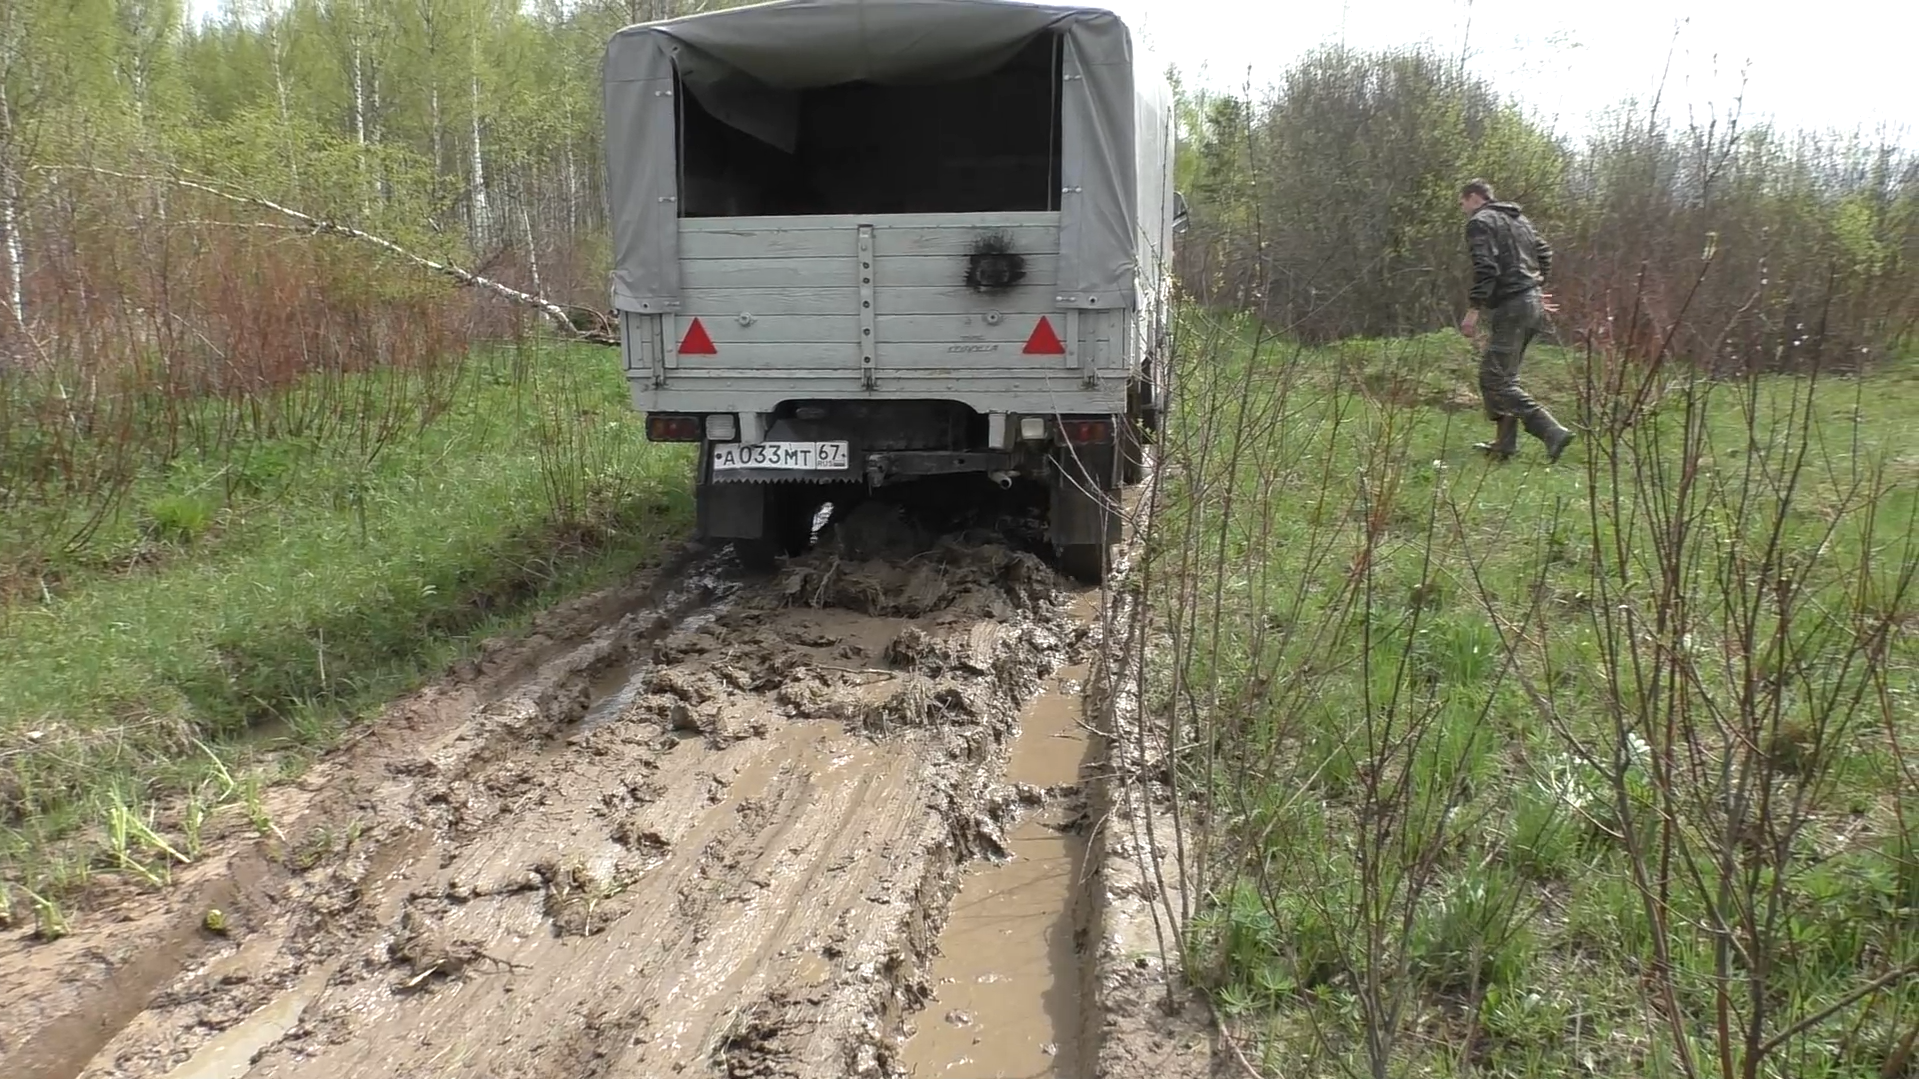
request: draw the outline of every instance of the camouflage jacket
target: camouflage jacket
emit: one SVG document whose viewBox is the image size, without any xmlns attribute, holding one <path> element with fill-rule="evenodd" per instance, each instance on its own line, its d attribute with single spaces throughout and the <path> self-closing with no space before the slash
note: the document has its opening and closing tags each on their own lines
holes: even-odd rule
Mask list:
<svg viewBox="0 0 1919 1079">
<path fill-rule="evenodd" d="M 1552 250 L 1515 203 L 1493 202 L 1481 206 L 1466 223 L 1466 235 L 1473 271 L 1468 303 L 1475 308 L 1490 308 L 1542 285 L 1549 274 L 1553 255 Z"/>
</svg>

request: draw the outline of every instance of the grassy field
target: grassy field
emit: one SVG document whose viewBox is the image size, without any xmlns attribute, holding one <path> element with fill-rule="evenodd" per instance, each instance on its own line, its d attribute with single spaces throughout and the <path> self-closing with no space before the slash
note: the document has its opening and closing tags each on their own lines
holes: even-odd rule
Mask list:
<svg viewBox="0 0 1919 1079">
<path fill-rule="evenodd" d="M 320 388 L 308 382 L 247 406 L 294 420 L 236 425 L 233 405 L 201 402 L 164 462 L 143 464 L 113 514 L 86 528 L 87 500 L 17 502 L 8 519 L 7 550 L 28 553 L 33 537 L 80 533 L 84 540 L 35 561 L 31 588 L 16 565 L 10 603 L 0 608 L 0 883 L 0 905 L 32 903 L 49 923 L 94 873 L 111 872 L 160 885 L 175 862 L 196 855 L 198 823 L 222 804 L 258 811 L 258 790 L 372 710 L 442 669 L 469 647 L 562 597 L 609 581 L 651 558 L 691 523 L 686 449 L 646 443 L 613 349 L 524 346 L 482 353 L 428 372 L 348 374 Z M 172 827 L 154 827 L 162 803 Z"/>
<path fill-rule="evenodd" d="M 1896 363 L 1859 378 L 1704 378 L 1545 347 L 1530 355 L 1523 382 L 1583 435 L 1556 465 L 1527 437 L 1514 461 L 1490 464 L 1469 447 L 1491 433 L 1475 402 L 1472 348 L 1455 334 L 1307 351 L 1198 314 L 1184 324 L 1180 414 L 1168 442 L 1142 586 L 1155 602 L 1158 636 L 1148 693 L 1181 762 L 1178 840 L 1191 867 L 1189 963 L 1263 1072 L 1274 1076 L 1565 1075 L 1888 1077 L 1913 1075 L 1919 1019 L 1919 618 L 1914 521 L 1919 511 L 1919 362 Z"/>
</svg>

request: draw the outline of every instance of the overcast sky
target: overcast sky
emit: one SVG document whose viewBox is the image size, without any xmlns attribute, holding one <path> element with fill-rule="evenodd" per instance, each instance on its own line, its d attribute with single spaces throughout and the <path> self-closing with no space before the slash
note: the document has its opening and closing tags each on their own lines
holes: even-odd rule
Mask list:
<svg viewBox="0 0 1919 1079">
<path fill-rule="evenodd" d="M 1123 15 L 1157 68 L 1171 61 L 1195 84 L 1236 90 L 1250 75 L 1255 89 L 1271 84 L 1292 60 L 1319 44 L 1337 42 L 1368 49 L 1430 41 L 1451 56 L 1468 47 L 1473 68 L 1563 131 L 1580 134 L 1595 114 L 1632 95 L 1648 101 L 1672 52 L 1664 102 L 1674 115 L 1730 107 L 1747 69 L 1745 113 L 1793 128 L 1899 129 L 1900 142 L 1919 142 L 1919 84 L 1913 77 L 1912 44 L 1919 39 L 1919 4 L 1908 0 L 1834 0 L 1816 5 L 1780 4 L 1761 16 L 1766 0 L 1573 0 L 1550 5 L 1507 0 L 1133 0 L 1107 0 L 1106 6 Z M 189 0 L 202 13 L 216 9 L 219 0 Z M 1674 50 L 1674 27 L 1685 19 Z"/>
<path fill-rule="evenodd" d="M 1664 108 L 1728 109 L 1739 92 L 1741 67 L 1746 68 L 1745 115 L 1771 117 L 1787 128 L 1904 127 L 1908 146 L 1919 128 L 1919 82 L 1914 82 L 1912 48 L 1919 35 L 1919 4 L 1906 0 L 1830 0 L 1826 3 L 1767 6 L 1763 0 L 1579 0 L 1546 4 L 1504 0 L 1322 0 L 1302 4 L 1269 0 L 1109 0 L 1147 47 L 1185 72 L 1203 70 L 1206 85 L 1238 87 L 1250 72 L 1255 88 L 1272 83 L 1292 59 L 1320 44 L 1338 42 L 1369 49 L 1431 41 L 1449 56 L 1469 48 L 1471 67 L 1564 131 L 1581 132 L 1594 114 L 1629 96 L 1650 100 L 1671 54 Z"/>
</svg>

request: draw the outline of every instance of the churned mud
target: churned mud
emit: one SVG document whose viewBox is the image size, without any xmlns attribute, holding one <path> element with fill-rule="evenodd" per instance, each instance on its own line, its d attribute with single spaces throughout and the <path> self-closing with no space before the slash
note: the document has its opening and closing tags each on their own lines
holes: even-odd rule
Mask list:
<svg viewBox="0 0 1919 1079">
<path fill-rule="evenodd" d="M 491 643 L 479 659 L 396 706 L 268 805 L 275 826 L 264 839 L 238 820 L 166 891 L 101 892 L 59 942 L 0 937 L 0 1074 L 12 1079 L 255 1079 L 434 1075 L 541 1079 L 698 1075 L 737 1077 L 1197 1075 L 1207 1047 L 1156 1017 L 1134 921 L 1105 922 L 1142 884 L 1109 885 L 1132 841 L 1101 829 L 1115 808 L 1102 773 L 1111 750 L 1086 717 L 1110 647 L 1099 639 L 1100 591 L 1067 583 L 1005 526 L 930 528 L 878 502 L 822 530 L 814 549 L 767 577 L 744 574 L 725 552 L 690 552 L 652 576 L 548 612 L 525 641 Z"/>
<path fill-rule="evenodd" d="M 1015 540 L 989 530 L 931 535 L 875 503 L 822 533 L 815 549 L 769 577 L 747 577 L 720 554 L 689 556 L 647 580 L 550 612 L 527 641 L 491 647 L 480 661 L 405 701 L 268 805 L 279 833 L 259 840 L 239 829 L 165 892 L 99 897 L 68 938 L 42 945 L 15 933 L 0 945 L 0 1073 L 10 1077 L 551 1076 L 894 1076 L 947 1043 L 910 1037 L 966 1010 L 1010 1051 L 1062 1063 L 1081 1048 L 1074 878 L 1084 860 L 1083 735 L 1064 663 L 1087 651 L 1089 600 Z M 989 948 L 1003 957 L 996 972 L 1057 1023 L 1018 1032 L 989 1002 L 963 1000 L 971 973 L 943 965 Z"/>
</svg>

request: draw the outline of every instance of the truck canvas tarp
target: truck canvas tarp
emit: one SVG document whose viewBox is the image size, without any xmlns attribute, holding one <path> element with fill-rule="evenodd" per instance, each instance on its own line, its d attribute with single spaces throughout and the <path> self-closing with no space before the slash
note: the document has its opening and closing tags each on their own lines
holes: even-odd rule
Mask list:
<svg viewBox="0 0 1919 1079">
<path fill-rule="evenodd" d="M 1136 480 L 1162 404 L 1174 215 L 1172 101 L 1164 81 L 1138 73 L 1127 27 L 1110 11 L 999 0 L 782 0 L 626 28 L 612 36 L 604 60 L 607 172 L 613 243 L 612 300 L 620 318 L 626 372 L 650 439 L 699 443 L 698 531 L 731 541 L 754 563 L 804 547 L 811 512 L 829 501 L 837 512 L 885 487 L 889 498 L 932 481 L 992 484 L 1043 501 L 1050 539 L 1077 574 L 1099 576 L 1117 528 L 1116 493 Z"/>
<path fill-rule="evenodd" d="M 979 0 L 788 0 L 623 29 L 613 37 L 605 56 L 606 150 L 614 252 L 613 303 L 619 311 L 677 311 L 683 285 L 677 227 L 680 149 L 676 94 L 681 86 L 719 120 L 789 153 L 796 148 L 800 91 L 858 82 L 897 85 L 949 82 L 996 71 L 1042 33 L 1055 32 L 1062 43 L 1062 82 L 1083 82 L 1084 91 L 1061 96 L 1059 288 L 1062 305 L 1109 309 L 1130 306 L 1135 290 L 1137 233 L 1134 75 L 1129 34 L 1118 17 L 1106 10 Z"/>
</svg>

